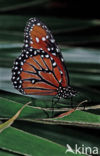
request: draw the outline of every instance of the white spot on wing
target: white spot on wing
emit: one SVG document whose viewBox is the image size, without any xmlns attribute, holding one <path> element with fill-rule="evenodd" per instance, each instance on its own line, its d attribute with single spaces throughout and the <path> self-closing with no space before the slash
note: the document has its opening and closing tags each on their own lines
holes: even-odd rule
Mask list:
<svg viewBox="0 0 100 156">
<path fill-rule="evenodd" d="M 48 51 L 50 51 L 50 48 L 47 48 Z"/>
<path fill-rule="evenodd" d="M 44 37 L 42 37 L 42 41 L 46 41 L 46 38 Z"/>
<path fill-rule="evenodd" d="M 25 44 L 25 47 L 28 47 L 28 44 Z"/>
<path fill-rule="evenodd" d="M 26 58 L 28 58 L 28 55 L 25 55 Z"/>
<path fill-rule="evenodd" d="M 45 55 L 41 55 L 42 59 L 44 56 Z"/>
<path fill-rule="evenodd" d="M 21 62 L 21 65 L 23 65 L 23 62 Z"/>
<path fill-rule="evenodd" d="M 30 41 L 30 44 L 33 44 L 33 41 Z"/>
<path fill-rule="evenodd" d="M 45 55 L 46 58 L 50 58 L 49 57 L 48 53 L 47 55 Z"/>
<path fill-rule="evenodd" d="M 61 74 L 64 74 L 62 73 L 64 72 L 60 71 Z"/>
<path fill-rule="evenodd" d="M 18 76 L 17 80 L 21 79 L 19 78 Z"/>
<path fill-rule="evenodd" d="M 62 57 L 61 59 L 62 63 L 64 60 Z"/>
<path fill-rule="evenodd" d="M 39 43 L 39 39 L 40 38 L 36 37 L 36 42 Z"/>
<path fill-rule="evenodd" d="M 19 69 L 17 68 L 19 67 L 15 67 L 15 70 Z"/>
<path fill-rule="evenodd" d="M 38 26 L 40 26 L 40 23 L 37 23 Z"/>
<path fill-rule="evenodd" d="M 32 48 L 31 48 L 28 50 L 32 52 Z"/>
<path fill-rule="evenodd" d="M 54 61 L 53 66 L 56 66 L 56 62 L 55 63 Z"/>
<path fill-rule="evenodd" d="M 37 51 L 34 51 L 34 55 L 38 54 L 37 53 Z"/>
<path fill-rule="evenodd" d="M 50 37 L 47 35 L 46 38 L 47 39 Z"/>
<path fill-rule="evenodd" d="M 52 53 L 52 55 L 56 56 L 56 53 Z"/>
<path fill-rule="evenodd" d="M 51 42 L 54 43 L 56 41 L 53 39 L 51 39 Z"/>
<path fill-rule="evenodd" d="M 21 86 L 20 84 L 18 88 L 21 88 Z"/>
<path fill-rule="evenodd" d="M 24 55 L 25 54 L 21 54 L 22 58 Z"/>
<path fill-rule="evenodd" d="M 18 65 L 18 62 L 14 63 L 17 65 Z"/>
<path fill-rule="evenodd" d="M 26 53 L 27 54 L 29 54 L 28 50 Z"/>
<path fill-rule="evenodd" d="M 21 60 L 21 57 L 17 58 L 20 60 Z"/>
<path fill-rule="evenodd" d="M 32 81 L 32 84 L 36 83 L 35 82 L 34 78 Z"/>
<path fill-rule="evenodd" d="M 51 59 L 52 60 L 53 60 L 52 56 Z"/>
<path fill-rule="evenodd" d="M 28 43 L 28 40 L 25 40 L 25 43 Z"/>
<path fill-rule="evenodd" d="M 20 74 L 20 71 L 18 71 L 18 74 Z"/>
</svg>

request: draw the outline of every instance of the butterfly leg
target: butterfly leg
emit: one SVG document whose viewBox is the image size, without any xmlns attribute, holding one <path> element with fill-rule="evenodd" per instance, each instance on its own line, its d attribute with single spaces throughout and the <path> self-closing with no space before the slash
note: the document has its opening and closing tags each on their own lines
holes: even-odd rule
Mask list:
<svg viewBox="0 0 100 156">
<path fill-rule="evenodd" d="M 74 108 L 73 103 L 73 97 L 70 98 L 71 107 Z"/>
<path fill-rule="evenodd" d="M 50 118 L 49 114 L 46 110 L 42 109 L 45 114 L 46 114 L 47 118 Z"/>
<path fill-rule="evenodd" d="M 83 111 L 85 111 L 86 103 L 81 104 L 83 105 Z"/>
<path fill-rule="evenodd" d="M 49 114 L 46 109 L 41 107 L 42 112 L 43 111 L 46 116 L 46 118 L 50 118 Z M 34 103 L 34 107 L 37 107 L 35 100 L 36 99 L 31 98 L 32 103 Z"/>
<path fill-rule="evenodd" d="M 54 109 L 56 104 L 58 103 L 59 99 L 58 97 L 53 97 L 52 100 L 52 118 L 54 115 Z M 54 100 L 55 99 L 57 100 Z"/>
</svg>

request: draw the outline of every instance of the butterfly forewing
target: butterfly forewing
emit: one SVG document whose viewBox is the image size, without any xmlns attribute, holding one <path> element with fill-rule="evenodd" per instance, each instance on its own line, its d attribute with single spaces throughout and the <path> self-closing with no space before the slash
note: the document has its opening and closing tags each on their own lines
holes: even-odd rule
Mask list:
<svg viewBox="0 0 100 156">
<path fill-rule="evenodd" d="M 50 52 L 51 50 L 52 54 L 54 51 L 54 53 L 59 51 L 59 50 L 56 45 L 52 35 L 50 31 L 48 29 L 45 24 L 43 24 L 40 20 L 35 18 L 31 18 L 27 23 L 26 27 L 25 28 L 25 33 L 24 35 L 25 41 L 24 40 L 25 44 L 26 49 L 28 47 L 32 47 L 36 49 L 40 49 L 46 51 L 46 52 Z"/>
<path fill-rule="evenodd" d="M 61 69 L 62 75 L 62 85 L 63 87 L 67 87 L 69 82 L 68 77 L 68 73 L 66 71 L 65 66 L 64 64 L 62 55 L 59 48 L 58 47 L 55 42 L 55 40 L 52 35 L 50 31 L 45 24 L 38 19 L 36 18 L 31 18 L 27 23 L 27 24 L 25 28 L 25 35 L 24 33 L 25 42 L 24 46 L 25 50 L 27 48 L 33 47 L 32 48 L 44 50 L 47 54 L 47 58 L 49 53 L 49 56 L 51 56 L 59 67 L 60 71 Z M 50 65 L 48 61 L 49 66 L 50 68 Z"/>
</svg>

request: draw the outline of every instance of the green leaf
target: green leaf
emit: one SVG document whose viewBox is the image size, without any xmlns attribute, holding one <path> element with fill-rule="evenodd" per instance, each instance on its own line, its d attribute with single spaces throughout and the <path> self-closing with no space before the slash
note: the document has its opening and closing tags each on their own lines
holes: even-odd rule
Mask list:
<svg viewBox="0 0 100 156">
<path fill-rule="evenodd" d="M 23 105 L 24 104 L 18 103 L 7 99 L 1 98 L 0 99 L 0 117 L 3 118 L 11 118 Z M 36 107 L 28 106 L 26 108 L 25 107 L 23 111 L 20 115 L 19 118 L 22 118 L 25 119 L 25 117 L 28 121 L 30 119 L 31 121 L 32 117 L 34 119 L 45 118 L 49 117 L 46 115 L 49 115 L 49 112 L 50 112 L 51 115 L 51 111 L 46 111 L 44 111 L 44 109 L 40 107 L 38 107 L 34 106 Z"/>
<path fill-rule="evenodd" d="M 45 119 L 43 118 L 47 118 L 47 117 L 52 115 L 52 111 L 47 111 L 48 109 L 44 111 L 44 109 L 40 107 L 39 109 L 39 107 L 27 106 L 23 111 L 19 117 L 19 118 L 23 120 L 23 119 L 25 120 L 38 122 L 43 123 L 41 122 L 45 123 L 52 124 L 56 123 L 54 124 L 69 125 L 75 125 L 86 127 L 84 126 L 90 127 L 94 127 L 98 126 L 99 129 L 100 125 L 100 116 L 98 115 L 93 114 L 91 113 L 80 111 L 78 111 L 78 110 L 65 117 L 56 119 L 57 118 L 51 119 Z M 19 103 L 14 102 L 7 99 L 1 98 L 0 99 L 0 115 L 2 119 L 9 118 L 13 116 L 13 114 L 15 114 L 17 112 L 18 108 L 22 107 L 23 105 Z M 56 114 L 57 112 L 58 114 L 58 112 L 55 111 L 55 116 Z M 60 112 L 61 114 L 60 110 L 59 111 L 59 114 Z M 13 110 L 12 108 L 13 105 Z M 34 120 L 37 119 L 39 120 Z M 3 106 L 2 104 L 3 102 Z M 37 101 L 38 103 L 38 100 Z M 41 119 L 42 118 L 44 119 Z"/>
<path fill-rule="evenodd" d="M 92 149 L 94 146 L 99 148 L 100 144 L 99 137 L 98 138 L 99 132 L 100 130 L 96 128 L 96 129 L 89 128 L 85 127 L 81 127 L 72 125 L 72 126 L 56 124 L 55 123 L 53 124 L 31 122 L 19 121 L 21 122 L 17 121 L 12 125 L 15 127 L 19 129 L 21 129 L 32 134 L 38 135 L 39 136 L 45 138 L 62 145 L 65 146 L 68 144 L 74 149 L 75 149 L 75 144 L 77 144 L 80 148 L 82 145 L 82 144 L 86 146 L 86 147 L 90 146 Z"/>
<path fill-rule="evenodd" d="M 69 124 L 73 122 L 74 125 L 87 126 L 93 127 L 97 127 L 100 128 L 100 115 L 96 115 L 91 113 L 80 111 L 77 110 L 75 111 L 71 114 L 67 116 L 65 116 L 62 118 L 57 118 L 56 120 L 60 122 L 60 121 L 64 121 L 62 122 L 60 123 L 62 124 L 66 124 L 68 120 L 68 122 Z"/>
<path fill-rule="evenodd" d="M 7 151 L 3 149 L 1 150 L 0 148 L 0 155 L 3 156 L 18 156 L 20 155 L 9 151 Z"/>
<path fill-rule="evenodd" d="M 52 155 L 56 155 L 60 156 L 65 154 L 66 149 L 65 147 L 50 141 L 41 137 L 39 137 L 35 135 L 30 134 L 20 130 L 11 127 L 7 129 L 0 134 L 0 144 L 1 150 L 4 146 L 5 148 L 5 149 L 9 151 L 10 150 L 16 153 L 19 153 L 25 155 L 35 155 L 39 156 L 42 155 L 40 156 L 49 155 L 47 156 Z M 74 154 L 69 153 L 69 156 L 70 156 Z M 9 144 L 6 144 L 6 142 L 8 142 L 9 140 Z"/>
</svg>

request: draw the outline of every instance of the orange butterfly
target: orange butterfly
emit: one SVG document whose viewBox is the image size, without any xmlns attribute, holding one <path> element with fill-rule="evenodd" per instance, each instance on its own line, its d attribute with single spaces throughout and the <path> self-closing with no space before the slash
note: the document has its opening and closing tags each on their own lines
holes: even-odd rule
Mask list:
<svg viewBox="0 0 100 156">
<path fill-rule="evenodd" d="M 56 44 L 54 39 L 51 33 L 46 26 L 46 25 L 36 18 L 30 18 L 25 28 L 24 39 L 24 44 L 21 55 L 15 60 L 14 65 L 12 71 L 12 80 L 14 87 L 20 91 L 21 93 L 29 95 L 58 95 L 58 99 L 62 97 L 66 99 L 66 98 L 71 97 L 75 95 L 75 91 L 69 86 L 69 78 L 68 73 L 64 64 L 62 55 L 60 51 L 60 50 Z"/>
</svg>

